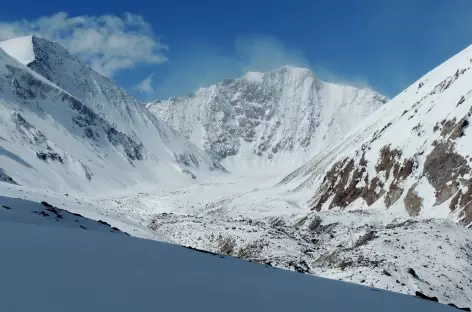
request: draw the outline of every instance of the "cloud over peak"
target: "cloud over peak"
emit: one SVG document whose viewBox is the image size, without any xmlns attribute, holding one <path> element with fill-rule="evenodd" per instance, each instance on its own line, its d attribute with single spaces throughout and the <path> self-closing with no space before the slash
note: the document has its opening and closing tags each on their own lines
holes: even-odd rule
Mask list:
<svg viewBox="0 0 472 312">
<path fill-rule="evenodd" d="M 152 73 L 137 85 L 133 86 L 133 90 L 134 90 L 140 93 L 145 93 L 149 94 L 154 92 L 155 91 L 153 86 L 152 85 L 152 79 L 155 73 Z"/>
<path fill-rule="evenodd" d="M 73 17 L 64 12 L 60 12 L 53 15 L 41 17 L 34 20 L 22 20 L 0 23 L 0 41 L 10 39 L 15 37 L 33 34 L 59 43 L 72 53 L 91 65 L 94 69 L 107 76 L 111 77 L 122 69 L 131 68 L 138 64 L 156 64 L 166 62 L 168 58 L 164 55 L 168 47 L 161 42 L 160 38 L 153 33 L 151 25 L 138 15 L 127 13 L 121 16 L 110 15 L 92 16 L 85 15 Z"/>
</svg>

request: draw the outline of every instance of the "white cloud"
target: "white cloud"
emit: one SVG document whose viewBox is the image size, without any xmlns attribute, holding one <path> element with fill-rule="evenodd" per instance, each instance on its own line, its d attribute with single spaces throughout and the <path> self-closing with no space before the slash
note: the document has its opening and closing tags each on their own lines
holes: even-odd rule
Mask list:
<svg viewBox="0 0 472 312">
<path fill-rule="evenodd" d="M 160 42 L 160 38 L 154 35 L 150 24 L 138 15 L 127 13 L 120 17 L 112 15 L 90 16 L 81 16 L 71 17 L 67 13 L 62 12 L 49 16 L 41 17 L 34 20 L 20 20 L 12 22 L 0 22 L 0 41 L 20 36 L 33 34 L 59 43 L 71 52 L 90 64 L 96 70 L 107 76 L 112 76 L 121 69 L 133 67 L 138 64 L 156 64 L 166 62 L 167 58 L 164 54 L 167 50 L 168 46 Z"/>
<path fill-rule="evenodd" d="M 200 41 L 190 42 L 188 47 L 173 56 L 172 66 L 163 66 L 159 74 L 154 77 L 152 85 L 154 94 L 146 93 L 146 100 L 167 98 L 172 96 L 185 94 L 221 81 L 227 78 L 239 78 L 249 71 L 267 72 L 285 65 L 291 65 L 305 67 L 310 67 L 307 58 L 301 50 L 288 47 L 282 42 L 274 37 L 261 35 L 237 37 L 231 47 L 227 49 Z"/>
<path fill-rule="evenodd" d="M 249 71 L 268 72 L 285 65 L 290 65 L 309 68 L 321 79 L 333 82 L 363 87 L 369 86 L 368 80 L 359 77 L 337 74 L 328 67 L 310 61 L 304 51 L 296 47 L 290 46 L 272 36 L 258 35 L 244 36 L 236 38 L 232 47 L 222 47 L 200 41 L 188 42 L 188 46 L 172 56 L 172 62 L 165 66 L 161 67 L 159 71 L 150 82 L 150 88 L 154 91 L 138 94 L 145 100 L 165 99 L 169 97 L 187 94 L 196 90 L 201 87 L 206 87 L 219 82 L 227 78 L 238 78 Z"/>
<path fill-rule="evenodd" d="M 285 65 L 291 65 L 303 67 L 309 67 L 309 63 L 303 51 L 297 49 L 289 48 L 282 42 L 273 37 L 265 36 L 251 36 L 253 37 L 238 38 L 235 43 L 236 50 L 238 59 L 241 60 L 241 72 L 254 71 L 265 72 L 273 70 Z"/>
<path fill-rule="evenodd" d="M 152 85 L 152 79 L 154 75 L 154 73 L 153 73 L 150 75 L 141 82 L 133 87 L 133 90 L 137 91 L 141 93 L 152 93 L 155 91 Z"/>
</svg>

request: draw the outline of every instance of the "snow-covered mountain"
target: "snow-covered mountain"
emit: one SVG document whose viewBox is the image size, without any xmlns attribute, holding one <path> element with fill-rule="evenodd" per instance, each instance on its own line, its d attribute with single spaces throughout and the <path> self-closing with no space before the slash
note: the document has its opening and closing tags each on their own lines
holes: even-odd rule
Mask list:
<svg viewBox="0 0 472 312">
<path fill-rule="evenodd" d="M 58 44 L 32 36 L 27 36 L 0 43 L 0 180 L 27 186 L 35 186 L 57 191 L 77 191 L 95 194 L 152 183 L 190 180 L 200 173 L 226 171 L 219 163 L 146 110 L 144 106 L 115 85 L 70 54 Z"/>
<path fill-rule="evenodd" d="M 223 165 L 231 171 L 240 173 L 259 172 L 265 169 L 272 172 L 278 170 L 285 172 L 302 164 L 324 147 L 335 142 L 388 100 L 386 98 L 368 89 L 361 89 L 321 81 L 308 69 L 285 66 L 268 73 L 250 72 L 240 79 L 228 79 L 208 88 L 201 88 L 196 93 L 182 97 L 173 97 L 168 100 L 152 102 L 147 105 L 149 110 L 182 133 L 194 143 L 221 161 Z"/>
<path fill-rule="evenodd" d="M 470 182 L 467 120 L 472 106 L 469 68 L 472 47 L 431 72 L 388 104 L 381 106 L 386 99 L 371 91 L 321 82 L 305 69 L 283 67 L 271 73 L 250 73 L 238 80 L 228 80 L 190 96 L 144 106 L 56 44 L 33 36 L 0 43 L 0 251 L 1 292 L 8 300 L 0 300 L 0 310 L 31 310 L 28 300 L 16 300 L 19 287 L 37 305 L 53 311 L 95 309 L 105 306 L 117 310 L 148 310 L 157 306 L 176 311 L 192 308 L 227 310 L 312 310 L 315 305 L 323 310 L 347 310 L 363 301 L 362 310 L 432 310 L 440 305 L 420 306 L 421 300 L 394 295 L 391 302 L 381 291 L 270 269 L 270 266 L 391 290 L 466 308 L 472 306 L 472 243 L 470 230 L 454 221 L 468 226 Z M 127 238 L 124 234 L 165 241 L 265 263 L 266 267 L 168 245 Z M 316 153 L 316 157 L 281 181 L 281 173 Z M 72 307 L 67 305 L 79 294 L 84 299 Z M 62 300 L 48 300 L 51 289 Z M 218 159 L 234 174 L 218 174 L 225 171 Z M 47 287 L 36 287 L 37 281 L 48 281 Z M 12 267 L 22 267 L 21 276 Z"/>
<path fill-rule="evenodd" d="M 282 183 L 290 183 L 297 188 L 311 188 L 313 191 L 309 208 L 320 211 L 337 208 L 344 209 L 356 209 L 369 206 L 384 209 L 401 215 L 413 217 L 450 217 L 467 226 L 472 225 L 472 153 L 469 124 L 472 112 L 472 45 L 427 74 L 368 118 L 363 124 L 340 141 L 320 153 L 309 162 L 284 179 Z"/>
</svg>

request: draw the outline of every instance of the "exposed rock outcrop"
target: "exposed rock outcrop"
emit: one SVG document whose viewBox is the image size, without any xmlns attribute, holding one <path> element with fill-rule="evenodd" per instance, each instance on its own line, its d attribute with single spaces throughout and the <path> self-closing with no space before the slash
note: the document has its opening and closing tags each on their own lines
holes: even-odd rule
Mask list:
<svg viewBox="0 0 472 312">
<path fill-rule="evenodd" d="M 418 216 L 422 208 L 423 204 L 423 200 L 418 194 L 416 191 L 417 183 L 416 183 L 410 187 L 404 199 L 404 201 L 405 207 L 410 216 L 414 217 Z"/>
</svg>

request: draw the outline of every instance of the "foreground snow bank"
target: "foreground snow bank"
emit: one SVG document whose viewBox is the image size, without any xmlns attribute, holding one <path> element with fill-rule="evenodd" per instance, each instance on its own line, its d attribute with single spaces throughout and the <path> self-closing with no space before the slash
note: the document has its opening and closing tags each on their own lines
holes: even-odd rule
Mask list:
<svg viewBox="0 0 472 312">
<path fill-rule="evenodd" d="M 0 229 L 0 311 L 115 311 L 277 311 L 456 311 L 453 308 L 413 297 L 277 269 L 232 258 L 195 251 L 183 247 L 103 232 L 8 222 L 2 222 Z"/>
</svg>

